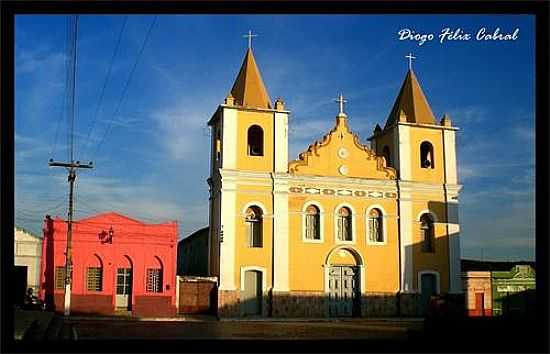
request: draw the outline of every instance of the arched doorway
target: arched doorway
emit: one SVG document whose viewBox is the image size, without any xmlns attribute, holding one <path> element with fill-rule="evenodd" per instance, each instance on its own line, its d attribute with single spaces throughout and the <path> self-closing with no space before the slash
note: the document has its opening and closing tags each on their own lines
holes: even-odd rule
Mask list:
<svg viewBox="0 0 550 354">
<path fill-rule="evenodd" d="M 123 256 L 118 264 L 117 270 L 116 283 L 116 309 L 126 310 L 130 311 L 132 307 L 132 299 L 133 269 L 131 260 L 127 256 Z"/>
<path fill-rule="evenodd" d="M 328 255 L 325 263 L 326 281 L 326 292 L 328 293 L 329 307 L 329 316 L 334 317 L 348 317 L 360 315 L 361 307 L 361 283 L 363 262 L 359 253 L 350 247 L 344 246 L 333 249 Z"/>
</svg>

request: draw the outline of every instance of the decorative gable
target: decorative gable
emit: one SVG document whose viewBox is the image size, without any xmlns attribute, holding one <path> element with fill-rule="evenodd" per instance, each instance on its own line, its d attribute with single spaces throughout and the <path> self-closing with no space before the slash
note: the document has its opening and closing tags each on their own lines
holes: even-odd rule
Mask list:
<svg viewBox="0 0 550 354">
<path fill-rule="evenodd" d="M 320 141 L 318 141 L 308 147 L 307 151 L 300 154 L 298 159 L 290 162 L 288 168 L 290 174 L 299 175 L 333 176 L 342 177 L 350 177 L 380 179 L 396 179 L 396 173 L 395 169 L 388 167 L 384 157 L 377 155 L 366 146 L 360 143 L 359 137 L 350 130 L 347 123 L 347 119 L 345 114 L 341 113 L 336 117 L 336 126 Z"/>
</svg>

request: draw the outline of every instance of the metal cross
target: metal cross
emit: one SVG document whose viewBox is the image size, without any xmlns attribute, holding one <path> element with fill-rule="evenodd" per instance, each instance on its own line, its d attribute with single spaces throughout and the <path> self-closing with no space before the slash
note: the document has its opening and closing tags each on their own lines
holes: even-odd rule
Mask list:
<svg viewBox="0 0 550 354">
<path fill-rule="evenodd" d="M 344 103 L 347 103 L 347 99 L 346 101 L 343 96 L 340 94 L 338 98 L 334 101 L 339 103 L 339 107 L 340 109 L 339 114 L 344 114 Z"/>
<path fill-rule="evenodd" d="M 410 53 L 406 56 L 404 57 L 408 58 L 409 64 L 409 69 L 412 69 L 412 60 L 417 58 L 411 54 L 413 53 Z"/>
<path fill-rule="evenodd" d="M 248 47 L 250 50 L 252 43 L 252 39 L 253 37 L 257 37 L 259 35 L 255 34 L 252 34 L 252 31 L 250 30 L 249 29 L 248 34 L 243 35 L 243 37 L 248 38 Z"/>
</svg>

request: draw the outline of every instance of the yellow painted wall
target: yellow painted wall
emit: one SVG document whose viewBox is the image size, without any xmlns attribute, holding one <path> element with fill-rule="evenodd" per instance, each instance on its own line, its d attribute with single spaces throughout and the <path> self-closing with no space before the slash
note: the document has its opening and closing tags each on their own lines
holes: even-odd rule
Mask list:
<svg viewBox="0 0 550 354">
<path fill-rule="evenodd" d="M 324 291 L 324 274 L 323 265 L 332 250 L 341 244 L 336 244 L 334 214 L 337 206 L 346 201 L 354 210 L 355 242 L 349 246 L 354 248 L 362 256 L 365 266 L 366 292 L 393 292 L 398 291 L 399 285 L 399 251 L 397 233 L 396 200 L 390 199 L 341 198 L 322 196 L 310 196 L 289 194 L 289 270 L 289 286 L 291 290 Z M 324 232 L 322 243 L 308 243 L 303 241 L 302 228 L 303 219 L 302 212 L 305 203 L 310 201 L 317 201 L 324 211 L 322 215 Z M 373 204 L 378 204 L 384 209 L 389 217 L 386 221 L 387 233 L 387 243 L 383 245 L 367 245 L 366 222 L 365 214 L 367 207 Z"/>
<path fill-rule="evenodd" d="M 237 169 L 242 170 L 265 171 L 272 171 L 274 164 L 273 138 L 274 134 L 273 127 L 273 113 L 268 112 L 248 111 L 238 110 L 237 117 L 238 122 L 237 127 Z M 264 152 L 263 156 L 248 156 L 247 147 L 247 137 L 248 129 L 253 125 L 258 125 L 263 129 L 264 135 Z"/>
<path fill-rule="evenodd" d="M 386 168 L 383 164 L 381 159 L 378 162 L 376 155 L 369 149 L 360 143 L 356 137 L 347 126 L 346 119 L 341 120 L 331 132 L 325 136 L 322 140 L 311 145 L 307 151 L 303 153 L 299 159 L 289 163 L 289 169 L 290 173 L 298 175 L 337 176 L 385 179 L 390 179 L 395 177 L 395 170 Z M 343 148 L 348 152 L 346 157 L 341 156 L 337 153 Z M 346 166 L 347 172 L 341 173 L 340 166 Z"/>
<path fill-rule="evenodd" d="M 436 182 L 443 183 L 444 179 L 444 161 L 443 138 L 443 130 L 418 127 L 412 126 L 410 130 L 411 156 L 411 178 L 413 181 L 430 182 Z M 434 168 L 421 168 L 420 163 L 420 146 L 423 141 L 427 141 L 432 144 L 434 151 Z"/>
<path fill-rule="evenodd" d="M 272 199 L 270 195 L 260 192 L 253 192 L 255 190 L 240 186 L 237 188 L 247 193 L 237 193 L 236 202 L 236 207 L 237 217 L 235 232 L 236 241 L 235 244 L 236 248 L 235 253 L 235 278 L 237 287 L 241 288 L 241 267 L 248 266 L 257 266 L 266 268 L 266 282 L 268 288 L 271 287 L 272 281 L 271 277 L 272 251 L 272 232 L 273 228 L 272 207 Z M 263 247 L 259 248 L 254 248 L 248 247 L 248 238 L 243 210 L 249 202 L 259 202 L 266 210 L 266 214 L 263 219 Z"/>
<path fill-rule="evenodd" d="M 445 223 L 446 219 L 446 214 L 445 207 L 443 202 L 423 201 L 413 201 L 413 217 L 416 218 L 413 223 L 413 251 L 414 269 L 413 274 L 415 287 L 418 283 L 418 272 L 424 270 L 431 270 L 439 272 L 440 276 L 440 288 L 441 292 L 447 292 L 449 288 L 449 256 L 448 247 L 449 247 L 446 227 Z M 428 209 L 428 205 L 431 211 L 436 215 L 437 219 L 435 223 L 435 253 L 430 253 L 422 252 L 422 234 L 420 228 L 420 224 L 417 217 L 423 210 Z"/>
<path fill-rule="evenodd" d="M 394 143 L 394 135 L 395 129 L 391 127 L 391 129 L 384 133 L 379 135 L 373 143 L 374 144 L 373 148 L 375 148 L 378 155 L 382 155 L 384 146 L 388 146 L 390 150 L 390 160 L 388 163 L 389 166 L 395 167 L 392 161 L 394 161 L 397 148 Z"/>
</svg>

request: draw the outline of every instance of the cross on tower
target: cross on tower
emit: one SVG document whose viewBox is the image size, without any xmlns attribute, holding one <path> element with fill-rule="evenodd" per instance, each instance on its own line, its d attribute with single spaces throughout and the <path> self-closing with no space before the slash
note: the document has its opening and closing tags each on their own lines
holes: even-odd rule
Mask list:
<svg viewBox="0 0 550 354">
<path fill-rule="evenodd" d="M 248 48 L 251 49 L 252 42 L 252 38 L 259 36 L 256 34 L 252 34 L 252 31 L 250 30 L 249 29 L 248 34 L 243 35 L 244 38 L 248 38 Z"/>
<path fill-rule="evenodd" d="M 417 58 L 411 54 L 413 53 L 410 53 L 406 56 L 404 57 L 408 58 L 409 64 L 409 70 L 412 69 L 412 60 Z"/>
<path fill-rule="evenodd" d="M 344 111 L 344 103 L 347 103 L 347 99 L 346 101 L 343 96 L 340 94 L 338 98 L 334 101 L 339 103 L 339 110 L 340 108 L 339 114 L 345 114 Z"/>
</svg>

